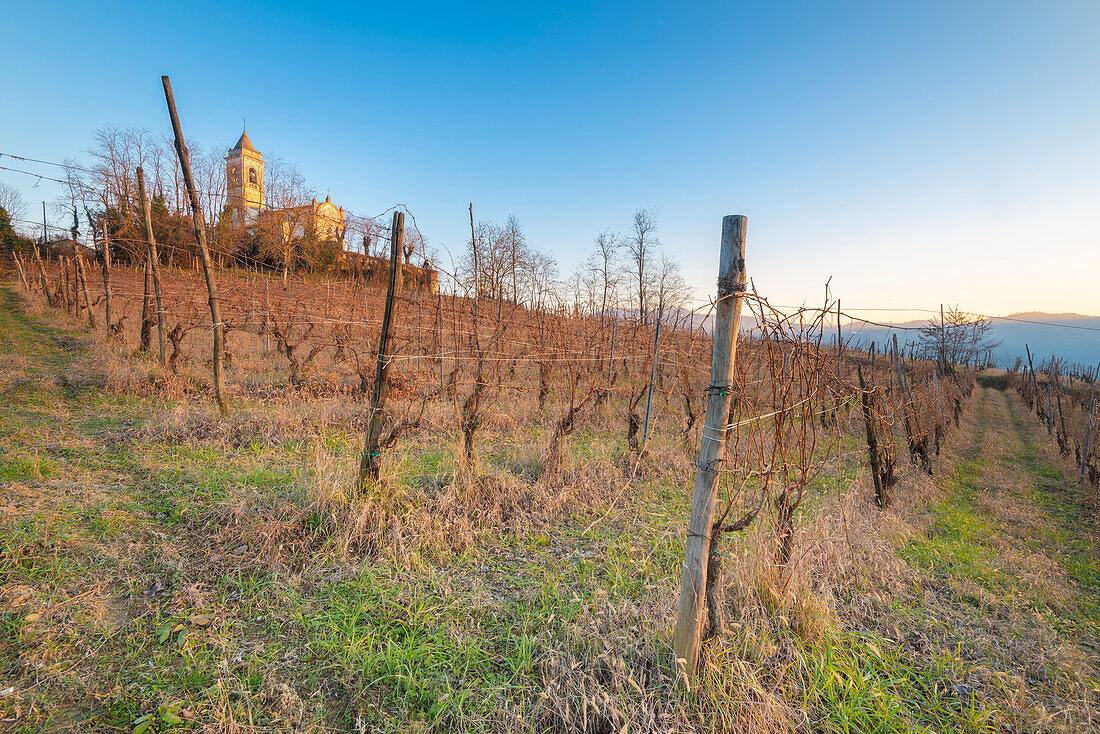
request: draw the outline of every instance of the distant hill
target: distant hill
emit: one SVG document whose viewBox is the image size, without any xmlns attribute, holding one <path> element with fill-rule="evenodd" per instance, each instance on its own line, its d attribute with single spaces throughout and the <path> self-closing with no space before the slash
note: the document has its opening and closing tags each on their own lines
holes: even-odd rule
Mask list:
<svg viewBox="0 0 1100 734">
<path fill-rule="evenodd" d="M 993 319 L 992 339 L 1001 343 L 993 352 L 999 366 L 1011 366 L 1017 356 L 1025 357 L 1025 344 L 1029 346 L 1036 362 L 1054 355 L 1082 365 L 1094 365 L 1100 362 L 1100 317 L 1077 314 L 1054 314 L 1039 312 L 1023 312 Z M 872 340 L 882 344 L 896 332 L 900 343 L 918 338 L 915 329 L 928 323 L 923 321 L 897 323 L 894 328 L 862 324 L 845 325 L 845 338 L 866 342 Z"/>
<path fill-rule="evenodd" d="M 1053 355 L 1075 364 L 1094 366 L 1100 361 L 1100 317 L 1071 313 L 1055 314 L 1040 312 L 1023 312 L 993 318 L 992 339 L 1001 343 L 993 352 L 999 367 L 1011 367 L 1018 355 L 1025 359 L 1025 345 L 1029 346 L 1037 364 Z M 886 343 L 896 333 L 899 343 L 903 345 L 918 338 L 918 330 L 929 322 L 921 320 L 878 325 L 855 323 L 844 323 L 842 329 L 844 340 L 853 346 L 865 347 L 872 341 L 879 345 Z M 709 334 L 713 325 L 713 317 L 706 317 L 704 313 L 690 314 L 681 311 L 678 315 L 681 324 L 701 325 Z M 755 320 L 746 308 L 742 316 L 741 331 L 747 331 L 755 326 Z M 824 343 L 833 345 L 835 323 L 825 335 Z"/>
</svg>

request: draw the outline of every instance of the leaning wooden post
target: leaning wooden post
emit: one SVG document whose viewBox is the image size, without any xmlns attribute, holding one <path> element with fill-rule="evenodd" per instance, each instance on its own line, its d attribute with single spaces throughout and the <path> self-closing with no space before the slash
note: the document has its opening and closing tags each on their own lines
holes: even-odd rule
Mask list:
<svg viewBox="0 0 1100 734">
<path fill-rule="evenodd" d="M 32 296 L 32 292 L 26 278 L 21 258 L 17 255 L 12 256 L 17 267 L 18 273 L 24 289 L 28 296 Z"/>
<path fill-rule="evenodd" d="M 1025 342 L 1025 350 L 1027 354 L 1030 377 L 1032 387 L 1031 391 L 1035 405 L 1035 410 L 1038 417 L 1041 413 L 1041 399 L 1038 391 L 1037 380 L 1029 347 Z"/>
<path fill-rule="evenodd" d="M 56 304 L 49 287 L 49 283 L 39 251 L 39 248 L 36 244 L 33 248 L 39 275 L 40 283 L 48 305 L 52 307 Z"/>
<path fill-rule="evenodd" d="M 705 605 L 710 539 L 717 500 L 719 463 L 725 450 L 738 333 L 746 278 L 745 255 L 746 217 L 737 215 L 724 216 L 721 247 L 711 376 L 691 511 L 685 546 L 685 554 L 677 620 L 674 636 L 674 653 L 677 666 L 685 675 L 695 670 L 698 660 L 702 619 Z"/>
<path fill-rule="evenodd" d="M 211 314 L 213 331 L 213 368 L 216 400 L 219 411 L 224 416 L 228 411 L 224 393 L 223 366 L 223 348 L 222 325 L 217 289 L 208 246 L 201 205 L 191 171 L 188 151 L 185 144 L 177 112 L 169 77 L 164 74 L 162 82 L 173 128 L 175 145 L 190 200 L 194 233 L 201 252 L 203 269 L 208 290 L 208 301 Z"/>
<path fill-rule="evenodd" d="M 396 318 L 395 309 L 396 299 L 402 288 L 402 268 L 400 260 L 403 240 L 404 214 L 398 211 L 394 213 L 391 231 L 391 247 L 387 295 L 378 351 L 374 391 L 369 425 L 361 461 L 358 486 L 361 491 L 368 481 L 378 479 L 380 467 L 380 445 L 382 424 L 389 384 L 389 375 L 391 363 L 390 345 L 392 341 Z"/>
<path fill-rule="evenodd" d="M 889 499 L 882 482 L 879 466 L 879 455 L 877 443 L 872 421 L 872 396 L 865 383 L 862 373 L 861 365 L 857 364 L 857 372 L 862 399 L 862 410 L 865 423 L 868 450 L 875 491 L 876 503 L 882 510 L 888 506 Z"/>
<path fill-rule="evenodd" d="M 148 265 L 151 272 L 156 306 L 160 360 L 162 365 L 166 365 L 165 327 L 160 283 L 158 269 L 159 259 L 155 237 L 153 231 L 151 217 L 151 206 L 145 190 L 143 170 L 139 166 L 136 171 L 140 198 L 142 203 Z"/>
</svg>

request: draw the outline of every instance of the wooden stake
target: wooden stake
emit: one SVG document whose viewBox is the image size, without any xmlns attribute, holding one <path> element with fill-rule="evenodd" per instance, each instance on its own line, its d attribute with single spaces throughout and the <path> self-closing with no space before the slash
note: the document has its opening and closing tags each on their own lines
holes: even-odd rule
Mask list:
<svg viewBox="0 0 1100 734">
<path fill-rule="evenodd" d="M 90 326 L 94 328 L 95 324 L 95 320 L 92 308 L 84 270 L 82 262 L 83 258 L 82 254 L 76 252 L 75 237 L 74 240 L 74 251 L 75 255 L 74 259 L 75 263 L 77 278 L 83 294 L 84 302 L 85 306 L 88 311 Z"/>
<path fill-rule="evenodd" d="M 30 296 L 32 292 L 28 284 L 25 274 L 21 258 L 15 254 L 14 258 L 23 287 L 26 293 Z"/>
<path fill-rule="evenodd" d="M 742 307 L 742 294 L 746 286 L 745 243 L 747 220 L 744 216 L 730 215 L 723 219 L 711 378 L 687 536 L 677 622 L 674 635 L 674 654 L 678 669 L 686 675 L 696 670 L 700 645 L 700 631 L 705 604 L 710 541 L 718 490 L 718 465 L 725 450 L 739 325 Z"/>
<path fill-rule="evenodd" d="M 395 210 L 391 230 L 391 250 L 387 296 L 378 350 L 374 392 L 369 425 L 361 461 L 358 486 L 361 491 L 369 481 L 377 479 L 379 474 L 381 431 L 389 385 L 389 374 L 391 362 L 390 347 L 395 327 L 395 312 L 396 298 L 402 290 L 402 267 L 400 261 L 404 229 L 404 213 Z"/>
<path fill-rule="evenodd" d="M 1098 376 L 1100 376 L 1100 364 L 1099 362 L 1093 372 L 1090 393 L 1089 405 L 1087 415 L 1087 424 L 1083 447 L 1081 451 L 1081 462 L 1079 476 L 1079 481 L 1084 481 L 1087 462 L 1090 452 L 1091 435 L 1093 422 L 1092 417 L 1095 398 L 1095 389 Z"/>
<path fill-rule="evenodd" d="M 226 415 L 228 411 L 225 395 L 223 373 L 223 327 L 213 267 L 208 246 L 202 209 L 190 167 L 189 153 L 185 144 L 179 120 L 169 77 L 165 74 L 161 79 L 173 128 L 175 145 L 190 200 L 194 233 L 201 252 L 203 268 L 208 291 L 208 301 L 211 314 L 213 331 L 213 367 L 216 402 L 221 415 Z"/>
<path fill-rule="evenodd" d="M 147 256 L 147 260 L 152 279 L 155 296 L 159 344 L 159 351 L 161 364 L 166 366 L 166 356 L 164 310 L 162 305 L 161 288 L 158 270 L 158 255 L 156 242 L 152 226 L 150 203 L 145 191 L 144 178 L 142 167 L 137 167 L 137 174 L 139 194 L 142 201 Z"/>
<path fill-rule="evenodd" d="M 47 304 L 52 307 L 56 304 L 49 287 L 49 283 L 45 272 L 43 263 L 40 254 L 38 245 L 33 248 L 38 269 L 41 286 L 46 298 Z"/>
</svg>

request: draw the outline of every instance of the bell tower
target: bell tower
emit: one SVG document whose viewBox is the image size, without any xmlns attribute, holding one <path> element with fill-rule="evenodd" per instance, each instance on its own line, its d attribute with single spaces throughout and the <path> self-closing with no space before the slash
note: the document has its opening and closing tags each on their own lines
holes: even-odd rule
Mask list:
<svg viewBox="0 0 1100 734">
<path fill-rule="evenodd" d="M 254 148 L 246 132 L 242 134 L 234 147 L 228 151 L 226 158 L 226 167 L 228 204 L 234 207 L 237 221 L 244 224 L 252 223 L 265 204 L 264 191 L 264 163 L 261 153 Z"/>
</svg>

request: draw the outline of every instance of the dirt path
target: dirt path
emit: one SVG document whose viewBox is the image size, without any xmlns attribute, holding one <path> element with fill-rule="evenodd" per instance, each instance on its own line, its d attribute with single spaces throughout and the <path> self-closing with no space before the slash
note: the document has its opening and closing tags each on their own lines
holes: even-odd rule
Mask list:
<svg viewBox="0 0 1100 734">
<path fill-rule="evenodd" d="M 932 510 L 932 519 L 925 536 L 910 540 L 901 553 L 912 563 L 929 571 L 931 579 L 917 608 L 911 610 L 919 624 L 915 646 L 931 667 L 954 655 L 970 668 L 962 690 L 997 699 L 1017 731 L 1050 730 L 1092 731 L 1100 725 L 1097 703 L 1100 687 L 1100 532 L 1094 498 L 1075 482 L 1076 476 L 1057 452 L 1052 441 L 1015 394 L 979 387 L 974 393 L 958 456 L 944 475 L 935 479 L 945 496 Z"/>
</svg>

